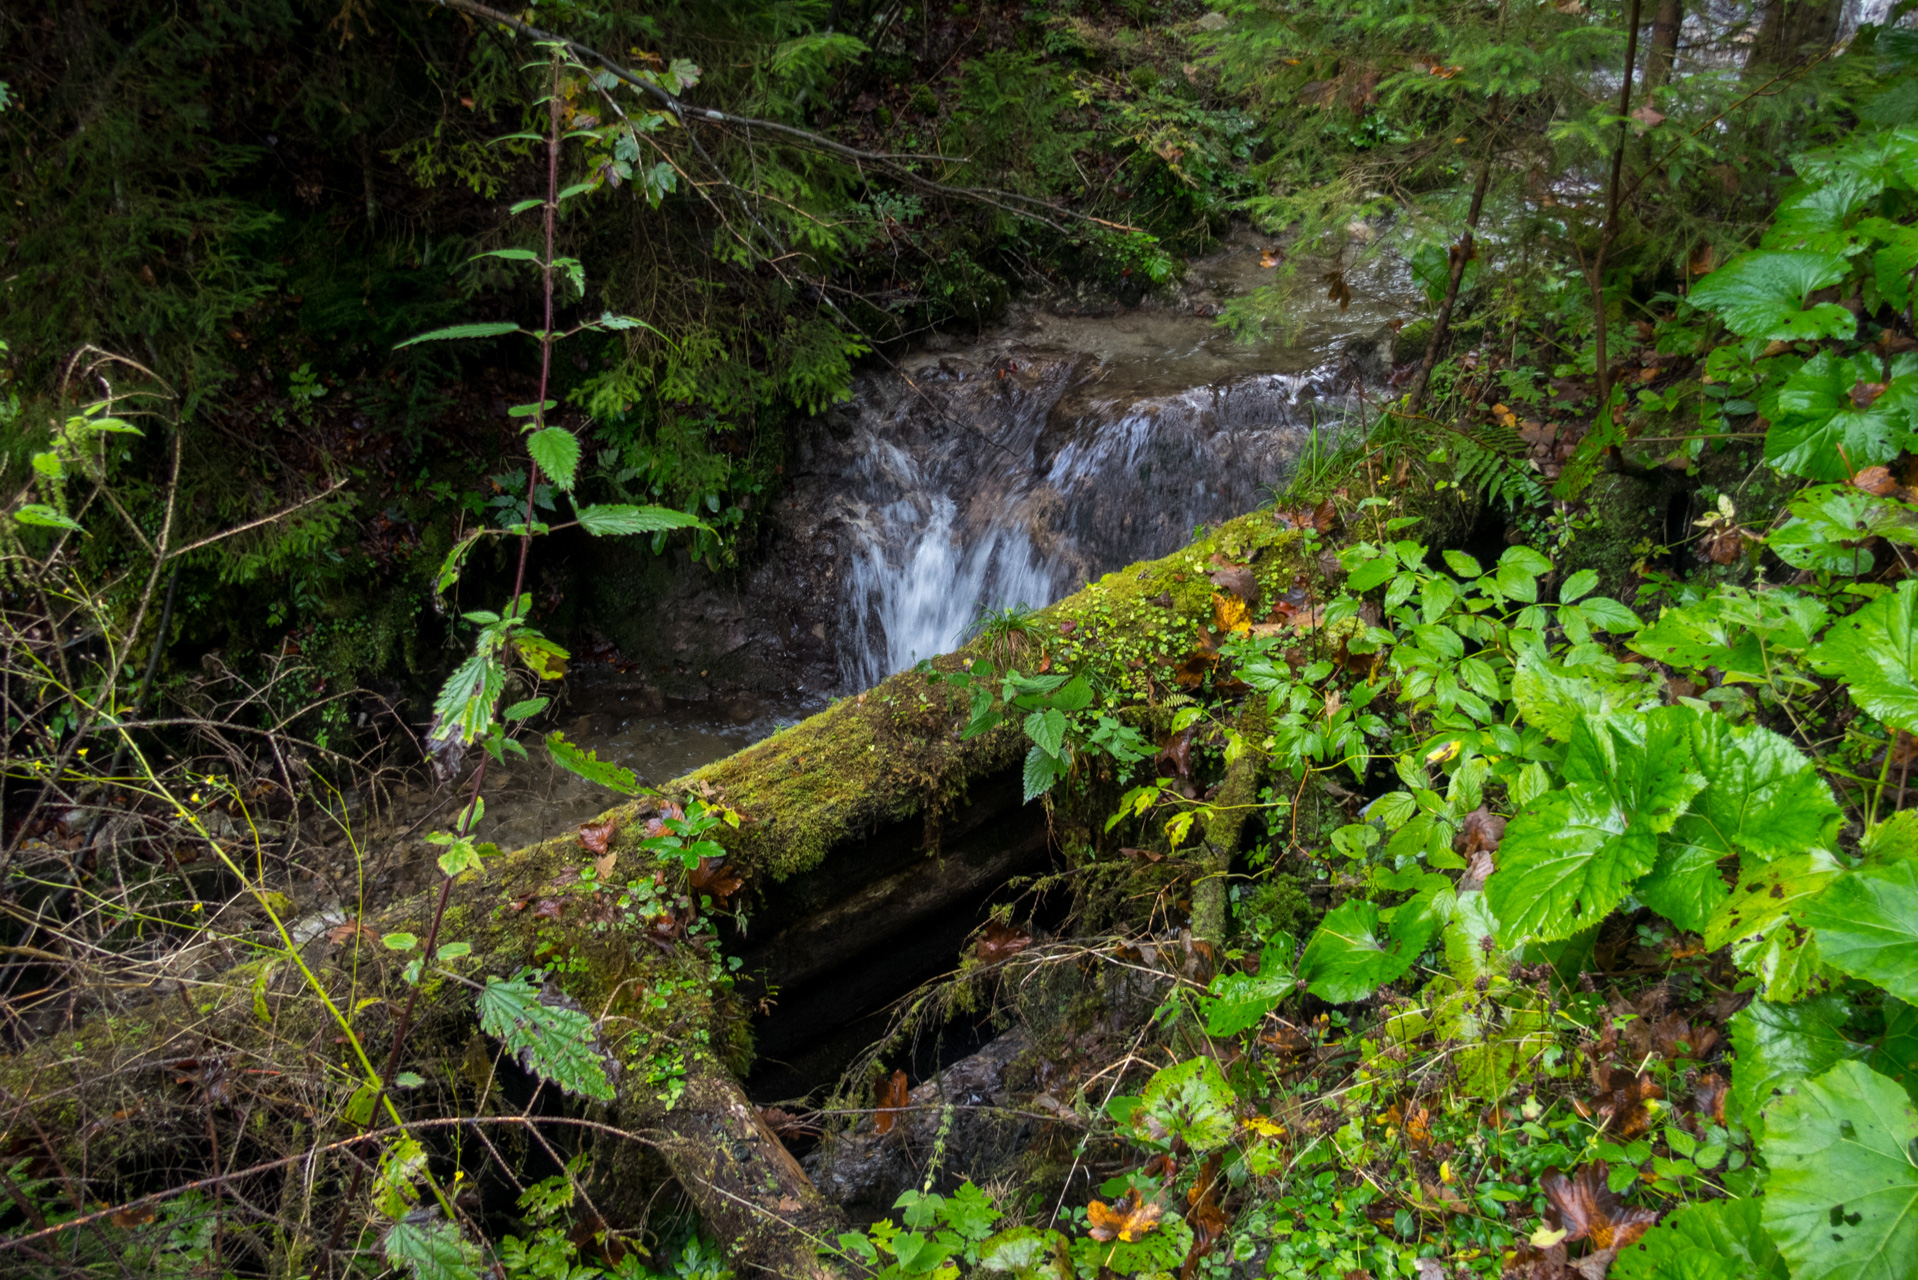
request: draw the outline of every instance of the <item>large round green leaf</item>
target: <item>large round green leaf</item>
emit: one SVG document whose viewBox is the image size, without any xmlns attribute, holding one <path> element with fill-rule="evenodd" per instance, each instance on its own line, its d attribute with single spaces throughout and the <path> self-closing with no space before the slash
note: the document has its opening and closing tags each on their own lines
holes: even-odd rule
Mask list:
<svg viewBox="0 0 1918 1280">
<path fill-rule="evenodd" d="M 1860 868 L 1834 880 L 1819 895 L 1806 899 L 1793 914 L 1802 924 L 1817 930 L 1821 959 L 1832 967 L 1883 987 L 1905 1001 L 1918 1001 L 1918 861 L 1907 860 Z"/>
<path fill-rule="evenodd" d="M 1766 1135 L 1760 1149 L 1771 1171 L 1763 1204 L 1763 1222 L 1792 1269 L 1793 1280 L 1911 1280 L 1918 1275 L 1918 1120 L 1918 1108 L 1898 1085 L 1857 1062 L 1842 1062 L 1768 1108 Z"/>
<path fill-rule="evenodd" d="M 1882 375 L 1876 361 L 1854 361 L 1822 351 L 1789 377 L 1777 397 L 1777 415 L 1765 438 L 1766 459 L 1779 470 L 1817 480 L 1842 481 L 1863 467 L 1890 461 L 1910 438 L 1913 378 L 1897 378 L 1861 404 L 1853 393 L 1858 384 L 1879 384 Z"/>
<path fill-rule="evenodd" d="M 1822 641 L 1807 653 L 1818 672 L 1843 679 L 1853 700 L 1871 715 L 1888 724 L 1909 731 L 1918 731 L 1918 580 L 1905 579 L 1894 593 L 1884 595 L 1834 624 Z"/>
<path fill-rule="evenodd" d="M 1803 304 L 1812 292 L 1840 283 L 1848 273 L 1848 260 L 1837 254 L 1809 251 L 1765 251 L 1742 254 L 1698 283 L 1690 293 L 1692 303 L 1717 313 L 1732 332 L 1740 336 L 1789 341 L 1812 340 L 1824 337 L 1852 337 L 1857 322 L 1850 311 L 1835 303 L 1823 303 L 1807 310 Z"/>
<path fill-rule="evenodd" d="M 1760 1201 L 1750 1199 L 1698 1202 L 1676 1209 L 1633 1244 L 1620 1251 L 1609 1274 L 1609 1280 L 1703 1280 L 1707 1276 L 1735 1280 L 1787 1280 L 1787 1267 L 1761 1223 Z"/>
</svg>

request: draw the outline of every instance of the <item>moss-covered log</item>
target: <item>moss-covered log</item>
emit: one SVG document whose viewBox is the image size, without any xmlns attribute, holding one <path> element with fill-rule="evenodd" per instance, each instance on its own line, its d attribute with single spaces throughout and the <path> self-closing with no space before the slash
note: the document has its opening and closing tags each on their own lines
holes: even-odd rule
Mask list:
<svg viewBox="0 0 1918 1280">
<path fill-rule="evenodd" d="M 735 1081 L 751 1060 L 749 1024 L 707 934 L 665 943 L 621 907 L 622 886 L 657 869 L 639 849 L 648 802 L 616 808 L 613 868 L 582 876 L 589 858 L 572 832 L 494 860 L 455 883 L 439 938 L 470 943 L 472 956 L 448 965 L 470 979 L 535 967 L 596 1020 L 601 1046 L 619 1063 L 607 1122 L 654 1145 L 718 1238 L 737 1246 L 744 1262 L 791 1275 L 816 1271 L 811 1240 L 830 1239 L 837 1216 L 762 1123 Z M 16 1143 L 50 1142 L 64 1160 L 85 1152 L 87 1169 L 150 1167 L 157 1153 L 201 1141 L 210 1109 L 254 1088 L 249 1104 L 309 1137 L 339 1136 L 344 1100 L 365 1076 L 339 1018 L 349 1019 L 370 1060 L 382 1063 L 406 989 L 399 956 L 377 941 L 393 931 L 426 935 L 437 893 L 366 911 L 363 928 L 333 928 L 288 953 L 272 934 L 226 943 L 235 965 L 210 980 L 115 1003 L 70 1030 L 43 1038 L 0 1063 L 6 1136 Z M 962 704 L 926 674 L 906 672 L 688 777 L 675 789 L 723 801 L 745 817 L 720 836 L 768 919 L 785 914 L 801 962 L 817 963 L 821 910 L 844 931 L 860 927 L 843 900 L 796 905 L 831 872 L 829 893 L 937 905 L 940 896 L 899 870 L 900 831 L 917 831 L 921 850 L 938 845 L 941 824 L 964 830 L 971 789 L 1017 762 L 1026 746 L 1016 727 L 961 741 Z M 1088 669 L 1111 700 L 1151 704 L 1181 687 L 1175 675 L 1214 620 L 1217 565 L 1250 565 L 1269 597 L 1295 586 L 1298 535 L 1269 514 L 1253 513 L 1172 556 L 1113 573 L 1036 615 L 1034 634 L 1053 668 Z M 412 1114 L 470 1114 L 492 1104 L 474 1068 L 473 992 L 458 980 L 429 975 L 403 1062 L 430 1082 L 399 1097 Z M 994 848 L 1010 839 L 975 821 L 977 851 L 953 862 L 959 887 L 1005 871 Z M 932 664 L 948 671 L 978 655 L 962 651 Z M 205 1082 L 212 1061 L 226 1083 L 217 1092 Z"/>
</svg>

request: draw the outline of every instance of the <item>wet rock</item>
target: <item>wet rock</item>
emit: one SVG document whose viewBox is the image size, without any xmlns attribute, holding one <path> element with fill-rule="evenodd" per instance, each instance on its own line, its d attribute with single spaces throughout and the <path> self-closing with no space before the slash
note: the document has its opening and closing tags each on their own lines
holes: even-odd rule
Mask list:
<svg viewBox="0 0 1918 1280">
<path fill-rule="evenodd" d="M 879 1134 L 872 1119 L 861 1120 L 851 1131 L 832 1136 L 804 1163 L 814 1183 L 827 1198 L 841 1205 L 856 1222 L 870 1222 L 891 1212 L 900 1192 L 923 1185 L 948 1106 L 951 1110 L 951 1123 L 934 1189 L 947 1194 L 968 1178 L 979 1184 L 1005 1171 L 1022 1148 L 1035 1121 L 1021 1114 L 1007 1084 L 1008 1068 L 1031 1044 L 1023 1031 L 1008 1032 L 910 1091 L 909 1110 L 899 1116 L 888 1133 Z"/>
</svg>

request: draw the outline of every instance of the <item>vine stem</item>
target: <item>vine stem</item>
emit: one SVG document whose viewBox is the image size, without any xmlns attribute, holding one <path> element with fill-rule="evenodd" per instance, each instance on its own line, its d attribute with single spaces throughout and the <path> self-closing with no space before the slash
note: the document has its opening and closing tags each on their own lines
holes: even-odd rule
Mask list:
<svg viewBox="0 0 1918 1280">
<path fill-rule="evenodd" d="M 547 189 L 544 205 L 544 254 L 541 266 L 543 298 L 543 326 L 540 334 L 541 368 L 532 431 L 542 430 L 551 373 L 554 315 L 553 257 L 555 245 L 561 127 L 560 94 L 561 57 L 554 52 L 548 98 Z M 395 1030 L 385 1068 L 378 1082 L 372 1110 L 377 1115 L 396 1073 L 411 1028 L 424 974 L 412 985 Z M 539 469 L 538 461 L 529 454 L 526 499 L 515 580 L 507 611 L 517 610 L 529 562 Z M 312 1274 L 315 1278 L 330 1272 L 330 1262 L 339 1245 L 351 1209 L 361 1193 L 368 1164 L 360 1160 Z M 463 838 L 471 835 L 477 820 L 480 795 L 487 770 L 487 757 L 482 753 L 469 789 L 467 803 L 459 818 L 455 834 Z M 444 875 L 420 958 L 423 963 L 434 954 L 455 878 Z"/>
</svg>

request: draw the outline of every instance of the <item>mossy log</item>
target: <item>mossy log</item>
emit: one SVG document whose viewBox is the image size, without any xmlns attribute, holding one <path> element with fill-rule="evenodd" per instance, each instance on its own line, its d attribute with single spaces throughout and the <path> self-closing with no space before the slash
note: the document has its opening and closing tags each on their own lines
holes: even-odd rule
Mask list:
<svg viewBox="0 0 1918 1280">
<path fill-rule="evenodd" d="M 655 1148 L 716 1236 L 747 1266 L 803 1277 L 820 1274 L 813 1244 L 832 1237 L 840 1219 L 764 1124 L 736 1081 L 751 1061 L 749 1021 L 712 949 L 688 939 L 666 948 L 622 920 L 614 899 L 627 879 L 655 869 L 639 849 L 650 801 L 617 807 L 611 874 L 582 878 L 586 855 L 573 831 L 492 861 L 454 884 L 439 939 L 470 943 L 472 955 L 448 966 L 473 979 L 534 966 L 597 1021 L 601 1045 L 615 1062 L 616 1099 L 600 1118 Z M 383 1062 L 407 988 L 400 977 L 404 959 L 377 941 L 393 931 L 426 936 L 438 891 L 366 911 L 362 928 L 322 932 L 289 953 L 272 933 L 222 944 L 237 963 L 209 980 L 110 1002 L 77 1025 L 0 1059 L 0 1136 L 19 1147 L 46 1144 L 69 1168 L 151 1170 L 161 1154 L 195 1150 L 215 1109 L 272 1115 L 283 1132 L 338 1139 L 344 1099 L 365 1075 L 339 1022 L 345 1016 L 373 1062 Z M 846 905 L 862 892 L 934 910 L 942 899 L 871 848 L 883 832 L 916 829 L 921 860 L 946 824 L 963 829 L 971 792 L 1017 765 L 1027 746 L 1013 726 L 963 741 L 961 700 L 922 672 L 907 672 L 683 779 L 670 790 L 725 802 L 745 819 L 719 836 L 759 902 L 756 919 L 781 919 L 802 963 L 818 963 L 816 939 L 860 925 Z M 1214 621 L 1212 573 L 1220 562 L 1251 564 L 1268 598 L 1294 587 L 1300 535 L 1270 513 L 1252 513 L 1168 557 L 1115 572 L 1035 615 L 1031 634 L 1054 668 L 1088 669 L 1114 702 L 1152 703 L 1180 687 L 1173 675 Z M 404 1114 L 473 1115 L 491 1105 L 475 1071 L 474 994 L 462 981 L 429 975 L 403 1061 L 429 1082 L 396 1098 Z M 992 846 L 1009 838 L 975 821 L 977 853 L 953 872 L 961 889 L 1003 871 Z M 932 665 L 947 672 L 985 653 L 983 640 Z M 222 1086 L 211 1087 L 205 1063 L 218 1062 Z M 822 883 L 842 899 L 819 902 Z"/>
</svg>

